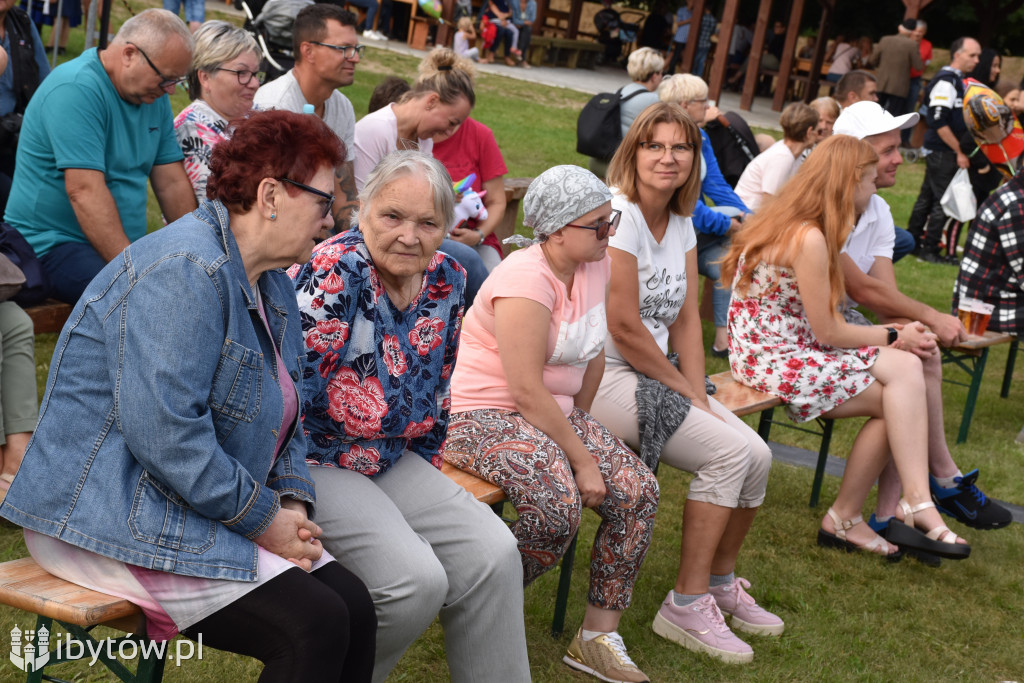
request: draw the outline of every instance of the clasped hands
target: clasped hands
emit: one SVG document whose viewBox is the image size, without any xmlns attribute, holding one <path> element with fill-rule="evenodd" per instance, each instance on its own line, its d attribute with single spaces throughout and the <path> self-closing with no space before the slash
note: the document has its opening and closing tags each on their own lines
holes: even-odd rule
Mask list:
<svg viewBox="0 0 1024 683">
<path fill-rule="evenodd" d="M 323 546 L 319 539 L 322 533 L 321 528 L 307 518 L 306 503 L 290 497 L 281 499 L 281 507 L 266 531 L 254 539 L 257 544 L 269 551 L 288 560 L 307 572 L 311 570 L 313 563 L 319 559 L 323 552 Z"/>
</svg>

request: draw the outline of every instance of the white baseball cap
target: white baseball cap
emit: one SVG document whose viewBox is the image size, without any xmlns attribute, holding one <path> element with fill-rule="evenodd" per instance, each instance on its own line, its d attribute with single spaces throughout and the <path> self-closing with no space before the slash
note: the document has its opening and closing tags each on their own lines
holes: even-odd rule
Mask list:
<svg viewBox="0 0 1024 683">
<path fill-rule="evenodd" d="M 877 102 L 865 101 L 859 101 L 843 109 L 835 123 L 833 129 L 834 134 L 842 134 L 854 136 L 859 139 L 892 131 L 906 129 L 915 126 L 920 118 L 919 114 L 915 112 L 895 117 L 880 106 Z"/>
</svg>

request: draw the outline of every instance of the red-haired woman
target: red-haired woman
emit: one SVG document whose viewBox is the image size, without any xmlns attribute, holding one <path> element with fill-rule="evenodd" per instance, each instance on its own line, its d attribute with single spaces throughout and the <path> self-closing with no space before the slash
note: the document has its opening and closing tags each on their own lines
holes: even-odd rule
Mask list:
<svg viewBox="0 0 1024 683">
<path fill-rule="evenodd" d="M 878 158 L 871 146 L 850 136 L 835 135 L 822 142 L 774 201 L 765 205 L 735 238 L 722 266 L 723 277 L 733 280 L 733 297 L 729 316 L 731 365 L 734 376 L 751 387 L 780 397 L 793 421 L 804 422 L 819 417 L 869 416 L 853 444 L 836 501 L 826 514 L 818 534 L 819 545 L 891 556 L 899 549 L 883 540 L 864 522 L 861 513 L 866 497 L 892 452 L 905 495 L 900 507 L 903 520 L 889 523 L 887 541 L 951 559 L 966 559 L 971 549 L 943 524 L 929 493 L 925 387 L 918 353 L 936 352 L 935 336 L 918 323 L 864 326 L 847 324 L 838 309 L 845 298 L 839 255 L 858 214 L 863 212 L 875 190 Z"/>
<path fill-rule="evenodd" d="M 308 260 L 320 229 L 331 226 L 333 170 L 344 157 L 338 138 L 317 118 L 274 110 L 253 115 L 214 148 L 207 192 L 210 203 L 135 243 L 105 267 L 89 285 L 59 339 L 37 432 L 0 513 L 25 528 L 28 551 L 45 570 L 85 587 L 126 598 L 144 609 L 149 638 L 164 640 L 179 632 L 214 647 L 258 658 L 266 663 L 260 681 L 371 680 L 376 618 L 366 586 L 322 550 L 319 527 L 310 520 L 315 491 L 306 463 L 307 445 L 299 425 L 298 359 L 304 350 L 294 289 L 281 267 Z"/>
</svg>

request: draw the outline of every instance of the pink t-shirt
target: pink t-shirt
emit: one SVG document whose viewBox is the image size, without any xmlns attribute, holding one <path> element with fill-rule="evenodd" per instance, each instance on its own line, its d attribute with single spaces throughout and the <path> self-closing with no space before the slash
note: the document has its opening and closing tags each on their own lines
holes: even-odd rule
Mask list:
<svg viewBox="0 0 1024 683">
<path fill-rule="evenodd" d="M 610 257 L 598 262 L 580 264 L 575 274 L 571 296 L 567 295 L 565 286 L 551 270 L 539 244 L 510 254 L 486 279 L 465 317 L 457 362 L 452 379 L 452 413 L 488 409 L 516 410 L 499 354 L 494 331 L 494 300 L 501 298 L 525 298 L 540 303 L 552 312 L 547 343 L 547 358 L 543 372 L 543 382 L 567 417 L 571 413 L 575 396 L 580 390 L 587 364 L 602 351 L 607 334 L 605 299 L 610 273 Z"/>
</svg>

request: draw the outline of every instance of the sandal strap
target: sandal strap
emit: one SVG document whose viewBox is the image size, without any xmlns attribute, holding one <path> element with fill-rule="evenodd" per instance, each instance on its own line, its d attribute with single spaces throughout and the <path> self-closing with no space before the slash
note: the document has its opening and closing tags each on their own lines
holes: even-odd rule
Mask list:
<svg viewBox="0 0 1024 683">
<path fill-rule="evenodd" d="M 832 507 L 827 510 L 827 514 L 833 522 L 835 530 L 835 536 L 842 540 L 846 540 L 846 531 L 864 522 L 862 515 L 858 515 L 850 520 L 842 520 Z"/>
<path fill-rule="evenodd" d="M 862 547 L 873 553 L 888 556 L 891 548 L 887 541 L 880 536 L 876 535 L 876 537 Z"/>
<path fill-rule="evenodd" d="M 899 506 L 904 514 L 904 518 L 902 521 L 910 527 L 914 527 L 914 514 L 927 509 L 936 507 L 934 501 L 924 501 L 912 507 L 904 498 L 899 501 Z"/>
<path fill-rule="evenodd" d="M 927 538 L 943 543 L 956 544 L 959 539 L 956 533 L 944 525 L 933 528 L 933 529 L 925 534 Z M 951 536 L 953 540 L 946 540 L 950 538 Z"/>
</svg>

